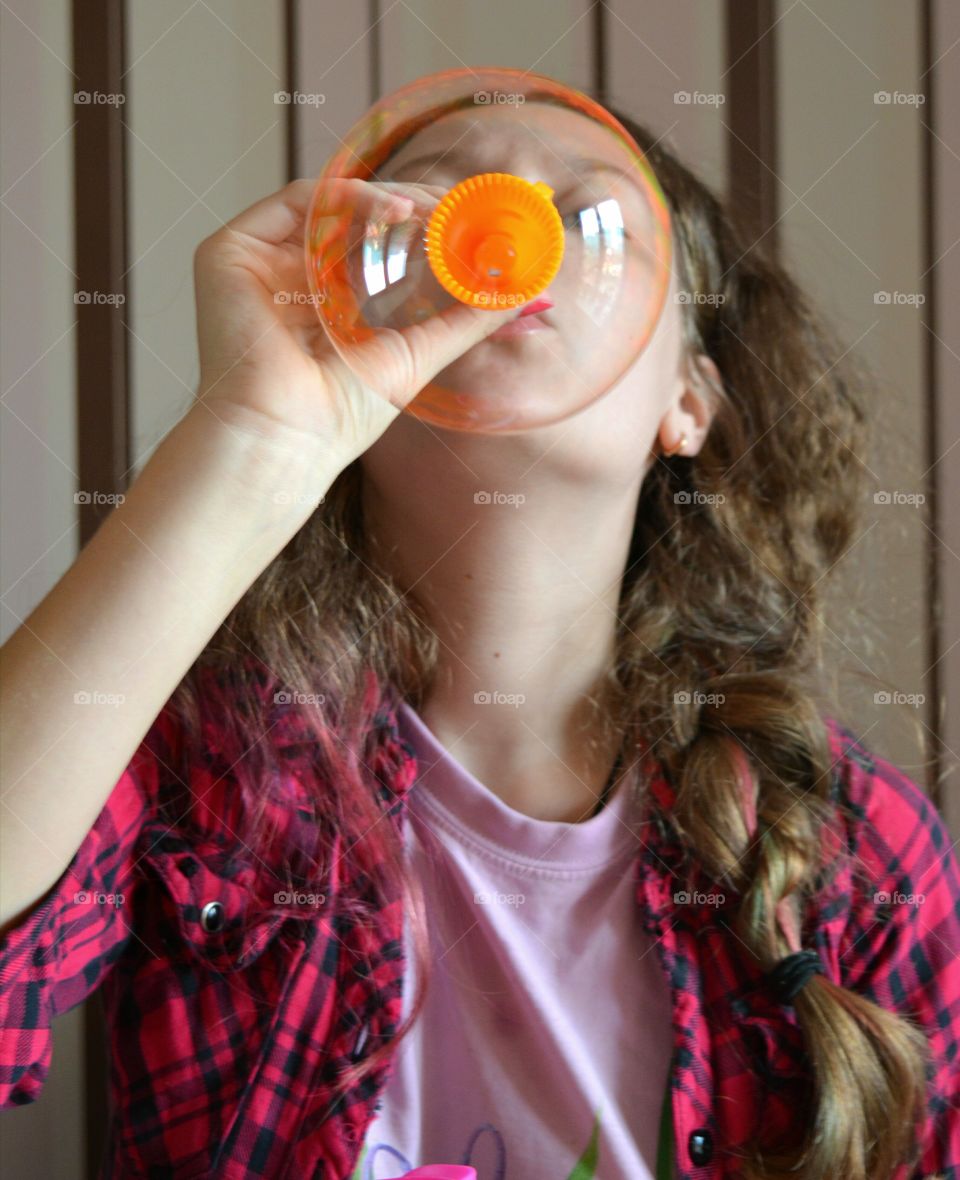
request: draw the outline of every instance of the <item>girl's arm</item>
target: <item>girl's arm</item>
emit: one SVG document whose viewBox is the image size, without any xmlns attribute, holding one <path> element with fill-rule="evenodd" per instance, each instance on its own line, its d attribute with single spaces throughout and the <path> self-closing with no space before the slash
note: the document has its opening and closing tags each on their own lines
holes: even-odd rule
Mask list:
<svg viewBox="0 0 960 1180">
<path fill-rule="evenodd" d="M 338 473 L 337 464 L 304 443 L 288 449 L 224 427 L 203 404 L 197 404 L 162 442 L 121 505 L 111 513 L 65 575 L 3 647 L 0 686 L 3 726 L 0 825 L 0 934 L 19 919 L 63 873 L 165 701 L 238 599 L 312 511 L 296 498 L 322 496 Z"/>
<path fill-rule="evenodd" d="M 199 245 L 194 259 L 200 369 L 199 400 L 156 450 L 122 505 L 113 511 L 64 577 L 4 646 L 0 679 L 3 732 L 0 746 L 0 934 L 20 919 L 63 873 L 164 703 L 242 594 L 310 516 L 338 474 L 372 444 L 432 376 L 520 311 L 483 311 L 459 305 L 405 331 L 370 341 L 363 363 L 382 377 L 379 394 L 367 389 L 324 340 L 311 300 L 290 297 L 308 294 L 303 249 L 308 204 L 317 186 L 299 179 L 242 213 Z M 415 186 L 329 181 L 321 196 L 327 213 L 402 220 L 428 198 Z"/>
</svg>

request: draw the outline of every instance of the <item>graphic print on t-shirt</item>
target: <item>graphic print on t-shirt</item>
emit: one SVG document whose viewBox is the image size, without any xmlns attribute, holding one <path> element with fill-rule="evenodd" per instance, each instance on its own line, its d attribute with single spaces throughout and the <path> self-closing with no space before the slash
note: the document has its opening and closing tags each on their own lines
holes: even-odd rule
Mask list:
<svg viewBox="0 0 960 1180">
<path fill-rule="evenodd" d="M 456 1162 L 477 1168 L 477 1180 L 526 1180 L 509 1172 L 507 1149 L 500 1132 L 490 1123 L 484 1123 L 474 1131 L 466 1148 L 463 1159 Z M 398 1151 L 387 1143 L 365 1144 L 350 1180 L 401 1180 L 405 1173 L 428 1164 L 449 1164 L 454 1161 L 426 1161 L 416 1164 L 409 1161 Z M 595 1114 L 588 1144 L 565 1180 L 596 1180 L 599 1151 L 600 1109 Z M 486 1169 L 473 1161 L 473 1154 L 483 1133 L 488 1131 L 494 1143 L 496 1162 Z M 388 1170 L 376 1166 L 381 1158 L 386 1164 Z M 396 1168 L 403 1168 L 405 1172 L 397 1172 Z"/>
</svg>

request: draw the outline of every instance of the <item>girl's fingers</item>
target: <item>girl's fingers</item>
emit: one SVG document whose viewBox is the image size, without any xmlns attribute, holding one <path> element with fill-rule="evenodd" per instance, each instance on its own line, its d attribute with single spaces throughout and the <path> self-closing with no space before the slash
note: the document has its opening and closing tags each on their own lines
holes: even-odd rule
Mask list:
<svg viewBox="0 0 960 1180">
<path fill-rule="evenodd" d="M 402 220 L 410 215 L 411 203 L 422 211 L 433 208 L 445 191 L 434 187 L 395 182 L 371 182 L 350 178 L 335 178 L 317 184 L 315 211 L 320 214 L 333 216 L 348 212 L 369 220 L 381 219 L 389 221 Z"/>
<path fill-rule="evenodd" d="M 425 201 L 432 205 L 446 195 L 448 189 L 440 186 L 409 182 L 384 182 L 383 187 L 393 190 L 408 196 L 418 202 Z"/>
<path fill-rule="evenodd" d="M 310 178 L 301 178 L 291 182 L 277 192 L 259 201 L 224 224 L 223 231 L 240 233 L 269 244 L 278 245 L 286 241 L 304 226 L 312 201 L 316 200 L 316 211 L 322 215 L 336 215 L 351 211 L 364 218 L 400 221 L 411 215 L 411 202 L 422 213 L 431 210 L 446 191 L 441 187 L 394 182 L 370 182 L 349 178 L 332 179 L 320 183 Z"/>
<path fill-rule="evenodd" d="M 233 230 L 272 244 L 279 244 L 287 240 L 299 225 L 303 225 L 312 194 L 316 185 L 315 181 L 305 178 L 292 181 L 277 192 L 260 200 L 227 222 L 223 228 L 227 231 Z"/>
</svg>

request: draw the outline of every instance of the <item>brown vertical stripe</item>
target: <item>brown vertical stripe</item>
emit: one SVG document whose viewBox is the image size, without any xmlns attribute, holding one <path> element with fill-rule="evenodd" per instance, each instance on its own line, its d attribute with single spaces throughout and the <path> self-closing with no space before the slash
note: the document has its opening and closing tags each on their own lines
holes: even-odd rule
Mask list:
<svg viewBox="0 0 960 1180">
<path fill-rule="evenodd" d="M 124 327 L 128 241 L 124 131 L 122 124 L 124 107 L 116 103 L 91 101 L 76 104 L 74 140 L 75 260 L 78 292 L 92 301 L 77 305 L 76 366 L 79 492 L 123 492 L 130 463 L 128 380 L 129 372 L 128 336 Z M 124 0 L 72 0 L 72 46 L 75 91 L 111 95 L 124 93 Z M 106 1145 L 107 1089 L 106 1031 L 100 998 L 93 998 L 85 1007 L 85 1079 L 86 1175 L 95 1180 Z M 80 541 L 84 545 L 96 530 L 102 511 L 93 503 L 79 505 Z M 94 294 L 125 297 L 120 301 L 99 302 Z"/>
<path fill-rule="evenodd" d="M 298 0 L 285 0 L 285 34 L 284 39 L 285 57 L 286 89 L 292 95 L 299 90 L 300 80 L 298 49 Z M 288 180 L 298 179 L 301 173 L 301 167 L 298 134 L 298 105 L 291 100 L 286 109 L 286 168 Z"/>
<path fill-rule="evenodd" d="M 86 295 L 126 295 L 127 234 L 123 108 L 110 102 L 88 102 L 75 106 L 74 174 L 77 291 Z M 80 491 L 121 492 L 126 485 L 124 474 L 129 466 L 128 358 L 125 308 L 120 304 L 93 301 L 77 307 L 77 355 L 78 463 Z M 124 0 L 74 0 L 72 14 L 75 91 L 115 95 L 124 92 Z M 89 504 L 80 505 L 81 544 L 86 542 L 94 532 L 103 510 Z"/>
<path fill-rule="evenodd" d="M 592 85 L 593 95 L 600 104 L 606 104 L 608 91 L 607 77 L 608 73 L 607 48 L 607 9 L 605 0 L 595 0 L 592 12 L 592 48 L 593 52 L 592 69 Z"/>
<path fill-rule="evenodd" d="M 728 188 L 732 208 L 753 240 L 763 239 L 763 244 L 774 254 L 778 247 L 777 221 L 779 200 L 777 178 L 777 104 L 775 0 L 727 0 L 725 17 L 727 65 L 725 74 L 728 120 L 727 154 Z"/>
<path fill-rule="evenodd" d="M 370 103 L 375 103 L 382 96 L 383 78 L 381 56 L 381 14 L 379 0 L 368 0 L 368 20 L 369 26 L 367 36 L 370 76 Z"/>
<path fill-rule="evenodd" d="M 937 344 L 940 330 L 936 274 L 937 243 L 936 224 L 937 212 L 935 163 L 933 133 L 938 121 L 932 73 L 934 58 L 931 0 L 922 0 L 919 9 L 921 56 L 921 91 L 925 96 L 922 120 L 922 190 L 924 281 L 925 302 L 922 311 L 927 327 L 924 344 L 924 385 L 927 392 L 925 407 L 925 440 L 928 474 L 925 492 L 928 506 L 927 565 L 926 585 L 919 591 L 926 594 L 927 618 L 927 682 L 923 690 L 932 704 L 927 713 L 931 736 L 928 753 L 926 789 L 938 808 L 944 806 L 940 779 L 944 766 L 943 727 L 941 699 L 945 688 L 942 675 L 943 636 L 938 607 L 944 590 L 941 563 L 944 551 L 938 539 L 941 535 L 941 514 L 938 494 L 937 446 L 938 388 Z"/>
</svg>

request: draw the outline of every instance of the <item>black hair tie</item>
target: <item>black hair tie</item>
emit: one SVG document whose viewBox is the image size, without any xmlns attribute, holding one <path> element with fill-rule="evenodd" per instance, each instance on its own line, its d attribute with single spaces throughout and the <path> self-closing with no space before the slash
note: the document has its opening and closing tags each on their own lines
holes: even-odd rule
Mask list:
<svg viewBox="0 0 960 1180">
<path fill-rule="evenodd" d="M 779 961 L 765 976 L 781 1003 L 790 1003 L 815 972 L 824 974 L 824 968 L 819 955 L 816 951 L 808 949 L 792 953 Z"/>
</svg>

